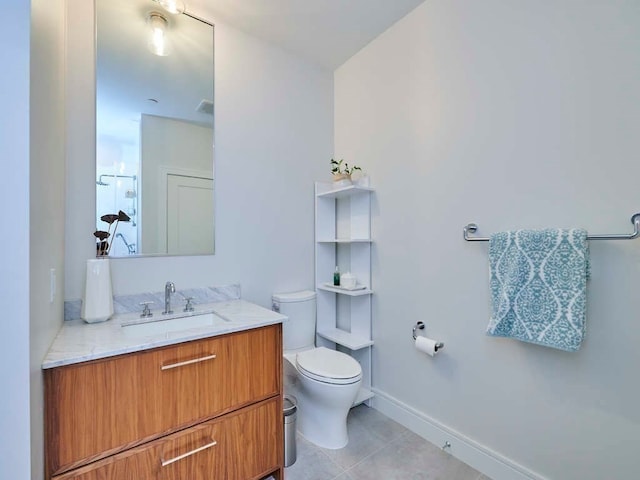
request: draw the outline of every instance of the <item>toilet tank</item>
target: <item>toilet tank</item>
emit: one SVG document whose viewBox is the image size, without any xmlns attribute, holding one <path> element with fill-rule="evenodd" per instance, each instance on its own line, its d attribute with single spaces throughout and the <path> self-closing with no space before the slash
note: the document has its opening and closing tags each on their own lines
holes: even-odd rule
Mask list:
<svg viewBox="0 0 640 480">
<path fill-rule="evenodd" d="M 316 292 L 307 290 L 297 292 L 274 294 L 272 297 L 273 309 L 288 317 L 287 321 L 283 322 L 283 350 L 288 351 L 315 347 L 316 321 Z"/>
</svg>

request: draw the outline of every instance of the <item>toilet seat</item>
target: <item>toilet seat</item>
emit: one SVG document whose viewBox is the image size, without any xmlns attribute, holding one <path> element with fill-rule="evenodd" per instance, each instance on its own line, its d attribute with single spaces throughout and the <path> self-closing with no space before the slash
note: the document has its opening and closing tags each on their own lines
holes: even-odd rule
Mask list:
<svg viewBox="0 0 640 480">
<path fill-rule="evenodd" d="M 352 357 L 344 353 L 322 347 L 318 347 L 313 349 L 298 353 L 296 357 L 296 365 L 300 373 L 307 377 L 324 383 L 337 385 L 352 384 L 361 380 L 362 376 L 362 370 L 360 364 Z"/>
</svg>

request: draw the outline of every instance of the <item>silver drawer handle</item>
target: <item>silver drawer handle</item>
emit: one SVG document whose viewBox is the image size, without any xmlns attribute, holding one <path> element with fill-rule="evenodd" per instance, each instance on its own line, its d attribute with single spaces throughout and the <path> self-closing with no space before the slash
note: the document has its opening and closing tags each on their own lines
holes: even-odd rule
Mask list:
<svg viewBox="0 0 640 480">
<path fill-rule="evenodd" d="M 214 359 L 216 358 L 216 357 L 215 353 L 211 355 L 191 360 L 176 363 L 167 365 L 160 366 L 162 371 L 171 369 L 192 364 Z"/>
<path fill-rule="evenodd" d="M 186 453 L 165 461 L 161 459 L 161 466 L 164 467 L 190 456 L 214 446 L 218 443 L 215 440 L 210 443 L 198 448 Z"/>
</svg>

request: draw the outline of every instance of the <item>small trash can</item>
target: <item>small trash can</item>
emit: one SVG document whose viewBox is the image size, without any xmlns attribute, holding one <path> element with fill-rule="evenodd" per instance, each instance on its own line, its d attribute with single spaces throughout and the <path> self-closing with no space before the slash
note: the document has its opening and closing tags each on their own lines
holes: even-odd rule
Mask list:
<svg viewBox="0 0 640 480">
<path fill-rule="evenodd" d="M 284 466 L 288 467 L 294 464 L 297 458 L 296 443 L 296 433 L 297 401 L 295 397 L 290 395 L 285 395 L 283 402 L 284 424 Z"/>
</svg>

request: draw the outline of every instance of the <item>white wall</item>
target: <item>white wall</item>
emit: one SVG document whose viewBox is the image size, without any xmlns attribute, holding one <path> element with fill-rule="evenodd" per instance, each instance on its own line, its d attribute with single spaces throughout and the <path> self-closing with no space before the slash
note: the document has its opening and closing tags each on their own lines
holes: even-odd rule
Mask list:
<svg viewBox="0 0 640 480">
<path fill-rule="evenodd" d="M 3 206 L 3 233 L 0 237 L 0 261 L 2 265 L 0 280 L 3 313 L 0 325 L 0 383 L 4 392 L 0 401 L 0 431 L 5 433 L 0 436 L 0 478 L 30 478 L 29 359 L 29 113 L 28 109 L 29 97 L 30 0 L 20 0 L 3 6 L 6 23 L 0 31 L 0 62 L 4 71 L 0 78 L 0 101 L 3 107 L 0 111 L 0 162 L 4 168 L 0 183 L 0 202 Z"/>
<path fill-rule="evenodd" d="M 243 298 L 269 307 L 271 292 L 313 287 L 313 181 L 328 177 L 328 163 L 333 147 L 333 74 L 210 18 L 215 24 L 215 224 L 215 256 L 120 259 L 112 260 L 114 294 L 161 290 L 166 280 L 174 281 L 178 288 L 241 282 Z M 90 163 L 94 155 L 93 59 L 91 47 L 91 8 L 85 0 L 69 0 L 73 13 L 69 44 L 69 85 L 75 85 L 69 108 L 69 125 L 66 243 L 66 299 L 81 299 L 84 279 L 84 261 L 94 255 L 94 165 Z"/>
<path fill-rule="evenodd" d="M 31 34 L 30 143 L 31 147 L 30 196 L 30 308 L 31 436 L 32 480 L 42 478 L 44 470 L 43 399 L 43 387 L 41 363 L 63 321 L 64 277 L 64 253 L 65 179 L 63 166 L 65 157 L 64 71 L 65 65 L 65 0 L 31 0 Z M 55 269 L 55 297 L 50 301 L 50 269 Z"/>
<path fill-rule="evenodd" d="M 640 10 L 635 1 L 505 0 L 428 0 L 335 71 L 335 154 L 366 168 L 377 190 L 374 202 L 374 385 L 381 394 L 379 405 L 393 405 L 468 438 L 469 442 L 551 480 L 636 478 L 640 464 L 637 451 L 640 426 L 638 367 L 640 363 L 640 294 L 640 242 L 591 242 L 592 276 L 589 287 L 587 337 L 579 353 L 571 353 L 484 335 L 489 316 L 487 244 L 463 242 L 462 227 L 470 221 L 480 223 L 480 236 L 507 229 L 581 225 L 595 233 L 631 231 L 630 216 L 640 210 L 639 180 L 640 122 Z M 411 348 L 411 327 L 418 319 L 427 322 L 426 334 L 446 341 L 445 352 L 432 360 Z M 501 478 L 516 478 L 496 469 Z"/>
<path fill-rule="evenodd" d="M 65 176 L 66 185 L 65 208 L 66 213 L 65 220 L 65 299 L 81 299 L 84 283 L 85 270 L 84 260 L 95 256 L 96 248 L 93 233 L 96 228 L 95 175 L 96 171 L 95 160 L 96 145 L 95 134 L 95 17 L 94 2 L 82 0 L 67 0 L 67 19 L 66 92 L 66 155 Z"/>
</svg>

